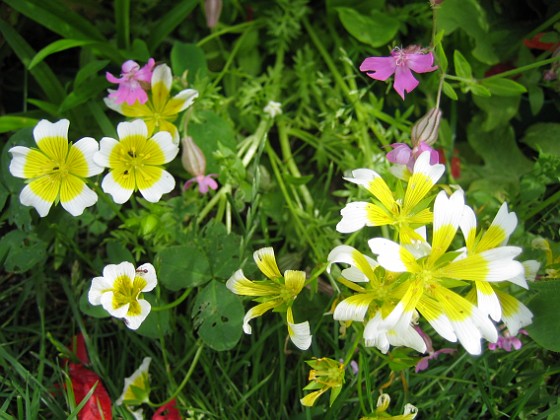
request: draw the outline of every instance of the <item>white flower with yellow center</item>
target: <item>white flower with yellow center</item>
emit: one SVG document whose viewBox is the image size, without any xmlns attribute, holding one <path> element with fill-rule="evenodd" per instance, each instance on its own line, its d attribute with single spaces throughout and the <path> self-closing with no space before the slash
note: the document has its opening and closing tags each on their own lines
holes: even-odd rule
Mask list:
<svg viewBox="0 0 560 420">
<path fill-rule="evenodd" d="M 148 372 L 151 361 L 151 357 L 146 357 L 138 369 L 129 377 L 125 378 L 125 383 L 123 392 L 116 402 L 116 405 L 122 405 L 122 404 L 134 406 L 144 403 L 149 403 L 150 385 Z"/>
<path fill-rule="evenodd" d="M 423 152 L 415 162 L 413 173 L 408 181 L 407 187 L 402 200 L 396 198 L 391 190 L 380 175 L 371 169 L 357 169 L 352 172 L 354 178 L 345 178 L 346 180 L 365 187 L 376 199 L 376 203 L 362 202 L 350 202 L 341 211 L 342 219 L 336 226 L 337 231 L 344 233 L 354 232 L 365 226 L 378 226 L 391 225 L 398 231 L 401 244 L 408 244 L 421 238 L 415 229 L 432 222 L 432 214 L 424 199 L 444 172 L 445 166 L 441 164 L 430 165 L 430 152 Z"/>
<path fill-rule="evenodd" d="M 254 297 L 259 304 L 250 309 L 246 314 L 243 321 L 243 329 L 246 334 L 251 334 L 252 330 L 249 322 L 253 319 L 262 315 L 273 308 L 276 312 L 286 312 L 286 317 L 290 339 L 298 348 L 305 350 L 310 347 L 312 339 L 308 322 L 298 323 L 294 322 L 292 307 L 295 299 L 304 287 L 306 275 L 304 271 L 286 270 L 283 277 L 276 263 L 274 252 L 270 246 L 256 251 L 253 256 L 256 263 L 261 272 L 266 276 L 268 280 L 253 281 L 246 278 L 242 270 L 236 271 L 225 284 L 235 294 Z"/>
<path fill-rule="evenodd" d="M 88 294 L 88 300 L 93 305 L 101 305 L 112 316 L 123 319 L 128 328 L 136 331 L 151 311 L 150 303 L 143 299 L 141 294 L 153 290 L 157 284 L 156 272 L 152 264 L 146 263 L 135 269 L 133 264 L 129 262 L 123 262 L 117 265 L 111 263 L 103 269 L 103 276 L 94 278 Z"/>
<path fill-rule="evenodd" d="M 410 273 L 407 280 L 400 285 L 402 298 L 393 311 L 395 316 L 400 312 L 405 319 L 412 319 L 415 310 L 421 313 L 440 335 L 452 342 L 459 340 L 470 354 L 481 354 L 481 336 L 494 343 L 497 339 L 497 330 L 486 314 L 469 301 L 450 289 L 468 284 L 470 282 L 503 282 L 518 276 L 523 270 L 522 264 L 513 259 L 522 252 L 519 247 L 503 246 L 489 249 L 473 255 L 461 256 L 459 252 L 447 252 L 459 226 L 465 206 L 462 191 L 457 191 L 448 198 L 443 190 L 436 198 L 434 206 L 433 236 L 431 248 L 428 244 L 413 249 L 382 238 L 374 238 L 368 242 L 374 254 L 378 255 L 378 263 L 386 269 L 396 273 Z"/>
<path fill-rule="evenodd" d="M 162 195 L 173 190 L 175 183 L 173 176 L 162 168 L 163 164 L 170 162 L 179 153 L 179 148 L 172 140 L 171 136 L 168 132 L 160 131 L 149 138 L 146 124 L 141 120 L 120 123 L 117 128 L 119 140 L 107 137 L 102 138 L 99 152 L 95 153 L 94 159 L 97 164 L 111 169 L 102 182 L 102 190 L 111 195 L 116 203 L 122 204 L 130 198 L 134 191 L 139 191 L 148 202 L 158 202 Z"/>
<path fill-rule="evenodd" d="M 115 99 L 109 98 L 104 99 L 106 106 L 127 117 L 136 118 L 141 118 L 146 124 L 148 128 L 148 135 L 152 136 L 153 132 L 166 131 L 170 133 L 175 144 L 179 145 L 179 136 L 177 128 L 173 123 L 177 118 L 179 113 L 190 107 L 198 96 L 198 92 L 193 89 L 185 89 L 174 96 L 170 97 L 173 78 L 170 67 L 165 64 L 155 66 L 151 80 L 151 89 L 146 103 L 142 104 L 138 101 L 132 105 L 125 103 L 116 104 Z"/>
<path fill-rule="evenodd" d="M 63 208 L 74 216 L 81 215 L 86 207 L 94 205 L 97 201 L 97 194 L 86 186 L 84 179 L 101 173 L 104 169 L 93 162 L 93 154 L 98 151 L 98 144 L 93 138 L 87 137 L 81 139 L 74 144 L 68 143 L 69 121 L 65 119 L 54 123 L 44 120 L 40 120 L 32 132 L 38 149 L 16 146 L 9 150 L 13 157 L 9 169 L 13 176 L 30 180 L 20 194 L 20 200 L 23 205 L 34 207 L 42 218 L 47 215 L 53 203 L 60 202 Z"/>
</svg>

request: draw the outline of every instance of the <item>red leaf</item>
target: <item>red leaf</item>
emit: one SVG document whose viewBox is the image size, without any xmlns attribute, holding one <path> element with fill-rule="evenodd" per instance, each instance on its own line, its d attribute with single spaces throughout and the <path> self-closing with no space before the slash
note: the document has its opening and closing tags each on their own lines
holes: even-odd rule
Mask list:
<svg viewBox="0 0 560 420">
<path fill-rule="evenodd" d="M 152 420 L 180 420 L 182 419 L 181 415 L 179 411 L 176 407 L 176 400 L 172 399 L 170 402 L 162 406 L 156 411 L 152 417 Z"/>
</svg>

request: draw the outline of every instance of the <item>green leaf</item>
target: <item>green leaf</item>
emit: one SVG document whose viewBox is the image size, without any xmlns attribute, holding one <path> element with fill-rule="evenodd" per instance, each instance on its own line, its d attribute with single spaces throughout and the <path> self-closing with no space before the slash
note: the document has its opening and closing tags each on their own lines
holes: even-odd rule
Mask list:
<svg viewBox="0 0 560 420">
<path fill-rule="evenodd" d="M 94 318 L 107 318 L 111 316 L 101 305 L 95 305 L 95 306 L 90 303 L 88 299 L 89 287 L 87 287 L 80 297 L 79 302 L 79 308 L 84 314 Z"/>
<path fill-rule="evenodd" d="M 492 96 L 492 95 L 489 89 L 484 86 L 483 86 L 476 81 L 477 82 L 468 83 L 467 86 L 467 90 L 472 92 L 473 95 L 484 97 L 488 97 Z"/>
<path fill-rule="evenodd" d="M 536 291 L 537 295 L 527 304 L 534 316 L 532 325 L 525 327 L 532 338 L 540 345 L 545 348 L 556 352 L 560 352 L 560 324 L 558 321 L 558 302 L 560 302 L 560 280 L 552 280 L 548 281 L 542 281 L 531 284 L 531 290 Z"/>
<path fill-rule="evenodd" d="M 483 97 L 481 96 L 473 96 L 473 101 L 485 114 L 485 118 L 481 128 L 485 131 L 490 131 L 498 127 L 507 125 L 512 118 L 518 114 L 520 100 L 519 96 L 508 97 L 500 96 Z"/>
<path fill-rule="evenodd" d="M 453 100 L 458 100 L 458 98 L 457 94 L 453 88 L 449 83 L 444 81 L 443 86 L 443 91 L 446 96 Z"/>
<path fill-rule="evenodd" d="M 539 123 L 531 125 L 526 131 L 522 141 L 534 150 L 558 156 L 560 156 L 560 123 Z"/>
<path fill-rule="evenodd" d="M 109 60 L 94 60 L 82 66 L 79 71 L 78 71 L 74 80 L 74 87 L 77 87 L 87 82 L 88 83 L 91 78 L 97 76 L 101 70 L 105 68 L 109 64 Z"/>
<path fill-rule="evenodd" d="M 504 96 L 516 96 L 522 94 L 528 90 L 522 85 L 514 81 L 509 79 L 497 78 L 492 79 L 484 79 L 480 80 L 481 85 L 485 86 L 493 95 Z"/>
<path fill-rule="evenodd" d="M 442 72 L 446 73 L 446 72 L 448 68 L 448 61 L 445 52 L 441 43 L 438 43 L 435 49 L 435 54 L 436 60 L 435 60 Z"/>
<path fill-rule="evenodd" d="M 96 43 L 96 41 L 92 40 L 61 39 L 54 42 L 48 45 L 42 49 L 36 54 L 28 65 L 28 69 L 30 70 L 45 59 L 47 57 L 52 54 L 63 51 L 73 48 Z"/>
<path fill-rule="evenodd" d="M 114 5 L 115 20 L 117 35 L 117 44 L 119 48 L 128 49 L 130 41 L 130 0 L 115 0 Z"/>
<path fill-rule="evenodd" d="M 63 113 L 87 102 L 93 101 L 98 97 L 100 93 L 105 91 L 107 84 L 104 76 L 99 76 L 87 82 L 83 83 L 75 87 L 73 91 L 68 94 L 60 106 L 58 110 L 59 113 Z"/>
<path fill-rule="evenodd" d="M 195 287 L 203 285 L 211 279 L 210 264 L 205 253 L 200 250 L 194 243 L 190 244 L 170 247 L 159 252 L 156 257 L 158 268 L 158 280 L 166 289 L 174 291 L 190 287 Z"/>
<path fill-rule="evenodd" d="M 0 117 L 0 133 L 5 133 L 10 131 L 14 131 L 23 128 L 30 127 L 34 127 L 38 121 L 37 119 L 25 117 L 17 116 L 4 115 Z"/>
<path fill-rule="evenodd" d="M 310 175 L 298 177 L 293 176 L 289 174 L 284 174 L 285 178 L 287 182 L 293 185 L 305 185 L 315 177 L 314 175 Z"/>
<path fill-rule="evenodd" d="M 217 281 L 212 281 L 202 290 L 198 294 L 195 300 L 192 315 L 195 327 L 198 329 L 198 333 L 203 342 L 211 348 L 217 351 L 222 351 L 232 349 L 237 343 L 241 337 L 242 333 L 242 325 L 244 314 L 243 307 L 238 297 L 226 288 L 225 285 Z"/>
<path fill-rule="evenodd" d="M 544 104 L 544 93 L 543 89 L 539 86 L 535 85 L 530 85 L 528 88 L 528 97 L 531 110 L 531 113 L 535 116 L 540 112 Z"/>
<path fill-rule="evenodd" d="M 196 0 L 181 0 L 175 7 L 159 18 L 156 26 L 150 30 L 150 36 L 147 42 L 150 51 L 155 51 L 166 37 L 178 26 L 185 21 L 185 20 L 199 2 Z"/>
<path fill-rule="evenodd" d="M 205 229 L 203 235 L 205 247 L 209 259 L 213 278 L 219 280 L 224 280 L 230 277 L 234 271 L 238 269 L 240 264 L 240 260 L 239 256 L 241 243 L 241 237 L 233 233 L 228 234 L 225 226 L 221 223 L 216 222 L 208 224 Z"/>
<path fill-rule="evenodd" d="M 144 321 L 136 331 L 137 334 L 151 338 L 156 339 L 169 333 L 171 329 L 170 324 L 170 310 L 165 310 L 163 311 L 151 311 Z M 156 297 L 152 294 L 144 294 L 143 298 L 149 302 L 152 306 L 156 306 L 166 304 L 163 302 L 158 302 Z"/>
<path fill-rule="evenodd" d="M 120 241 L 116 240 L 109 240 L 106 245 L 107 257 L 108 261 L 113 264 L 118 264 L 127 261 L 135 264 L 136 262 L 132 254 Z"/>
<path fill-rule="evenodd" d="M 353 9 L 344 7 L 341 7 L 336 9 L 343 25 L 350 34 L 360 41 L 373 47 L 380 47 L 385 45 L 394 39 L 399 29 L 399 21 L 396 19 L 384 13 L 377 11 L 373 11 L 369 16 L 360 13 Z"/>
<path fill-rule="evenodd" d="M 37 265 L 46 261 L 47 255 L 47 244 L 38 238 L 35 234 L 31 234 L 18 230 L 14 230 L 2 236 L 0 240 L 0 260 L 6 272 L 11 273 L 22 273 L 30 270 Z"/>
<path fill-rule="evenodd" d="M 171 62 L 173 74 L 180 77 L 186 71 L 188 71 L 187 78 L 188 82 L 192 84 L 197 76 L 202 77 L 207 74 L 207 64 L 204 52 L 201 48 L 194 44 L 183 43 L 176 40 L 173 45 L 171 52 Z"/>
<path fill-rule="evenodd" d="M 469 63 L 459 50 L 454 50 L 454 64 L 456 75 L 463 78 L 468 79 L 472 79 L 472 71 L 471 67 Z"/>
</svg>

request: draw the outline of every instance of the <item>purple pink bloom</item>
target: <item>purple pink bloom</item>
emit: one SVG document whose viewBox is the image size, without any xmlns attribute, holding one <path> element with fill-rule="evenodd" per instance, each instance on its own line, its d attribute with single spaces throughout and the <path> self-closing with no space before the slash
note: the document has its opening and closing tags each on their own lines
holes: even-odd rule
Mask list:
<svg viewBox="0 0 560 420">
<path fill-rule="evenodd" d="M 513 336 L 505 329 L 502 334 L 498 338 L 497 343 L 488 343 L 488 350 L 494 351 L 499 348 L 505 350 L 506 352 L 510 352 L 513 350 L 519 350 L 522 346 L 522 342 L 517 336 Z M 528 335 L 527 331 L 521 328 L 518 333 L 519 334 Z"/>
<path fill-rule="evenodd" d="M 182 190 L 188 189 L 194 182 L 198 183 L 200 194 L 206 194 L 209 189 L 216 190 L 218 186 L 217 182 L 213 179 L 218 174 L 211 174 L 205 175 L 206 169 L 206 160 L 204 154 L 200 148 L 196 145 L 191 137 L 187 136 L 181 140 L 183 148 L 182 159 L 183 166 L 187 172 L 194 176 L 185 183 Z"/>
<path fill-rule="evenodd" d="M 370 77 L 376 80 L 385 81 L 394 74 L 394 88 L 404 101 L 405 93 L 409 93 L 417 87 L 419 83 L 413 76 L 412 71 L 419 73 L 423 73 L 435 71 L 438 67 L 433 65 L 434 57 L 432 52 L 424 53 L 420 47 L 413 45 L 404 49 L 394 48 L 389 57 L 369 57 L 364 60 L 360 67 L 360 71 L 365 72 Z"/>
<path fill-rule="evenodd" d="M 387 158 L 390 162 L 395 164 L 406 165 L 409 171 L 413 172 L 414 165 L 417 159 L 423 152 L 428 151 L 430 152 L 430 166 L 439 163 L 439 153 L 421 140 L 418 145 L 411 149 L 406 143 L 397 143 L 391 144 L 392 150 L 387 154 Z"/>
<path fill-rule="evenodd" d="M 150 85 L 153 69 L 155 65 L 154 59 L 150 58 L 147 64 L 142 67 L 134 61 L 130 60 L 123 63 L 121 70 L 121 77 L 117 78 L 107 71 L 106 77 L 109 82 L 118 84 L 118 90 L 110 90 L 109 98 L 114 99 L 118 105 L 125 102 L 129 105 L 133 105 L 137 101 L 142 104 L 146 103 L 148 99 L 146 90 Z"/>
</svg>

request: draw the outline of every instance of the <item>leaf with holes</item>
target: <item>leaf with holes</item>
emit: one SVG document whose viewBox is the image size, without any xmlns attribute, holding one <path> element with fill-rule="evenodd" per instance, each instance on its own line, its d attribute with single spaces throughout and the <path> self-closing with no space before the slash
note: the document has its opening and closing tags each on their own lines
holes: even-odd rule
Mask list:
<svg viewBox="0 0 560 420">
<path fill-rule="evenodd" d="M 192 315 L 195 326 L 198 330 L 199 335 L 206 345 L 217 351 L 222 351 L 231 349 L 236 345 L 240 338 L 242 333 L 242 322 L 244 314 L 243 307 L 238 297 L 229 291 L 224 284 L 216 281 L 212 281 L 198 294 L 195 300 Z"/>
</svg>

